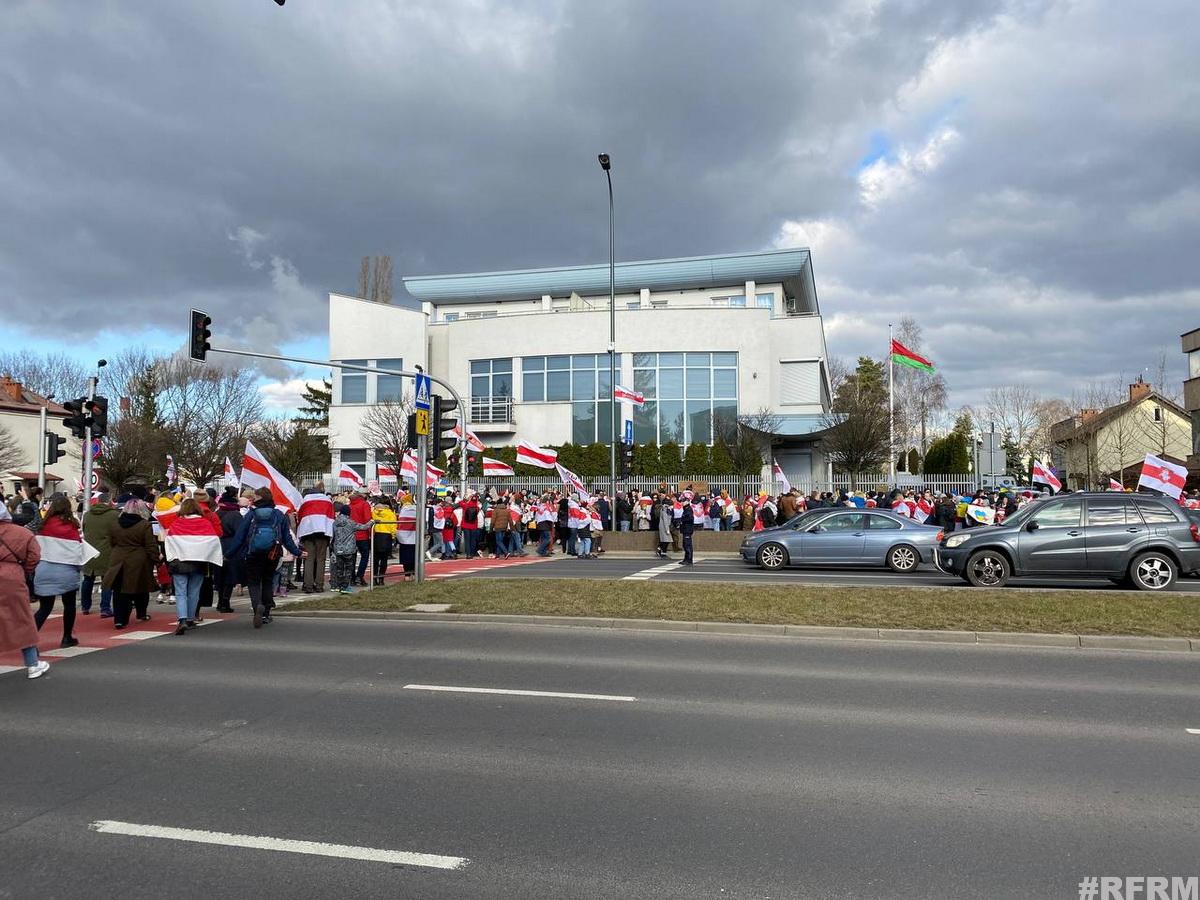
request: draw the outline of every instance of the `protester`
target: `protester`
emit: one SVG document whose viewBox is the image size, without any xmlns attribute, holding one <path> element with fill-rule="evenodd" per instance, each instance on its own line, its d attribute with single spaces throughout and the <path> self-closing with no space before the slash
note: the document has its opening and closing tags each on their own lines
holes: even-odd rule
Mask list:
<svg viewBox="0 0 1200 900">
<path fill-rule="evenodd" d="M 239 504 L 237 488 L 232 486 L 226 486 L 218 502 L 217 514 L 220 525 L 221 544 L 223 557 L 222 564 L 216 575 L 217 579 L 217 601 L 216 612 L 230 614 L 234 612 L 231 603 L 234 588 L 242 582 L 242 563 L 232 552 L 234 541 L 242 519 L 243 509 Z"/>
<path fill-rule="evenodd" d="M 135 609 L 138 621 L 149 621 L 149 595 L 156 587 L 155 571 L 160 561 L 159 546 L 150 523 L 151 510 L 146 502 L 132 496 L 124 505 L 110 533 L 110 561 L 103 577 L 103 583 L 113 594 L 115 629 L 120 630 L 127 628 L 131 614 Z"/>
<path fill-rule="evenodd" d="M 397 515 L 387 497 L 381 497 L 376 499 L 373 505 L 373 519 L 375 524 L 373 540 L 374 562 L 373 583 L 377 586 L 383 585 L 390 557 L 396 537 L 397 529 Z"/>
<path fill-rule="evenodd" d="M 297 523 L 296 532 L 300 546 L 307 554 L 303 560 L 302 590 L 306 593 L 316 593 L 324 590 L 329 546 L 332 535 L 335 515 L 332 499 L 326 494 L 323 482 L 317 482 L 313 487 L 304 491 L 301 505 L 297 512 Z"/>
<path fill-rule="evenodd" d="M 495 557 L 509 558 L 512 554 L 510 544 L 511 510 L 507 501 L 502 499 L 491 507 L 489 519 L 491 532 L 494 542 L 493 553 Z"/>
<path fill-rule="evenodd" d="M 653 508 L 657 510 L 657 548 L 656 555 L 660 558 L 669 559 L 666 549 L 672 538 L 673 520 L 671 503 L 663 496 Z"/>
<path fill-rule="evenodd" d="M 210 565 L 222 562 L 220 521 L 215 527 L 211 520 L 203 514 L 197 500 L 190 498 L 182 502 L 178 515 L 168 529 L 164 543 L 165 553 L 175 589 L 177 622 L 176 635 L 184 635 L 187 629 L 195 627 L 197 621 L 201 586 Z"/>
<path fill-rule="evenodd" d="M 693 534 L 695 526 L 695 515 L 690 491 L 686 491 L 680 496 L 681 508 L 678 524 L 679 533 L 681 537 L 683 556 L 680 565 L 693 566 Z"/>
<path fill-rule="evenodd" d="M 399 511 L 396 522 L 396 535 L 398 555 L 405 581 L 411 580 L 414 576 L 417 549 L 416 545 L 417 535 L 417 516 L 415 500 L 411 493 L 405 492 L 398 500 Z M 453 506 L 449 504 L 450 508 L 449 522 L 454 523 Z M 453 548 L 453 539 L 449 545 Z"/>
<path fill-rule="evenodd" d="M 463 540 L 463 550 L 465 558 L 475 558 L 478 553 L 479 526 L 482 511 L 477 491 L 471 491 L 457 506 L 461 513 L 461 528 Z"/>
<path fill-rule="evenodd" d="M 33 577 L 40 560 L 40 551 L 37 539 L 27 528 L 15 524 L 8 506 L 0 505 L 0 653 L 20 649 L 29 679 L 39 678 L 49 670 L 49 664 L 38 657 L 38 626 L 31 611 L 29 582 Z"/>
<path fill-rule="evenodd" d="M 110 493 L 102 491 L 95 502 L 82 517 L 82 530 L 84 540 L 98 551 L 98 555 L 84 564 L 80 600 L 80 609 L 84 615 L 90 614 L 95 581 L 102 578 L 109 565 L 110 557 L 110 533 L 119 515 L 118 511 L 109 501 Z M 112 618 L 112 591 L 102 586 L 100 600 L 100 618 Z"/>
<path fill-rule="evenodd" d="M 39 601 L 39 608 L 35 615 L 35 621 L 39 631 L 53 610 L 56 597 L 61 597 L 63 605 L 63 628 L 61 648 L 73 647 L 79 643 L 72 634 L 76 616 L 76 603 L 83 563 L 95 556 L 95 550 L 84 543 L 68 495 L 58 493 L 52 500 L 46 515 L 37 531 L 37 539 L 41 556 L 35 572 L 33 586 L 35 598 Z"/>
<path fill-rule="evenodd" d="M 274 574 L 278 566 L 283 546 L 296 555 L 304 553 L 294 543 L 286 516 L 276 507 L 270 490 L 264 487 L 254 491 L 255 499 L 250 512 L 244 517 L 234 541 L 234 553 L 245 560 L 245 569 L 253 611 L 253 627 L 258 628 L 271 621 L 270 612 L 274 605 L 272 586 Z M 356 546 L 361 554 L 362 549 L 358 540 L 361 529 L 356 532 Z M 357 524 L 361 526 L 361 521 L 352 517 Z"/>
<path fill-rule="evenodd" d="M 576 517 L 575 538 L 575 543 L 577 550 L 577 559 L 596 558 L 591 552 L 592 542 L 592 529 L 591 504 L 586 502 L 579 506 L 584 515 Z"/>
<path fill-rule="evenodd" d="M 371 507 L 364 492 L 356 491 L 351 495 L 350 506 L 350 516 L 359 526 L 356 532 L 356 545 L 358 556 L 356 578 L 355 583 L 361 586 L 366 586 L 365 575 L 370 561 L 371 547 L 371 532 L 370 525 L 373 519 Z"/>
<path fill-rule="evenodd" d="M 333 557 L 332 590 L 337 593 L 349 594 L 353 592 L 354 563 L 356 548 L 355 534 L 358 526 L 350 517 L 350 507 L 346 504 L 337 504 L 331 543 Z"/>
</svg>

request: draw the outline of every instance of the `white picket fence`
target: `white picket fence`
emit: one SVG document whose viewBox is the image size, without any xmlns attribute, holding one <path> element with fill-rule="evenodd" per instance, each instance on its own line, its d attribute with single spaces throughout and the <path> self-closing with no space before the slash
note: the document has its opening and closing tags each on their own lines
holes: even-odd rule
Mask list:
<svg viewBox="0 0 1200 900">
<path fill-rule="evenodd" d="M 728 491 L 731 496 L 765 490 L 773 494 L 780 494 L 785 489 L 781 481 L 749 476 L 696 476 L 618 478 L 617 487 L 620 492 L 629 490 L 652 492 L 661 489 L 664 484 L 671 488 L 692 483 L 707 484 L 710 492 Z M 803 493 L 845 490 L 851 490 L 853 484 L 858 491 L 887 490 L 889 486 L 887 476 L 875 473 L 852 476 L 843 474 L 834 476 L 832 480 L 822 478 L 791 481 L 792 488 Z M 558 477 L 517 476 L 502 478 L 469 476 L 467 481 L 469 488 L 478 489 L 518 490 L 538 493 L 562 487 L 562 481 Z M 961 474 L 939 475 L 923 475 L 916 486 L 934 491 L 963 493 L 975 490 L 977 486 L 974 476 Z M 338 485 L 333 473 L 309 473 L 302 476 L 298 486 L 303 489 L 321 481 L 330 490 L 350 488 L 348 484 Z M 608 490 L 608 476 L 583 478 L 594 491 Z M 380 483 L 381 489 L 391 492 L 398 488 L 396 479 L 384 479 Z M 458 485 L 457 473 L 447 473 L 447 482 L 452 488 Z M 901 474 L 900 484 L 908 486 L 914 477 Z"/>
</svg>

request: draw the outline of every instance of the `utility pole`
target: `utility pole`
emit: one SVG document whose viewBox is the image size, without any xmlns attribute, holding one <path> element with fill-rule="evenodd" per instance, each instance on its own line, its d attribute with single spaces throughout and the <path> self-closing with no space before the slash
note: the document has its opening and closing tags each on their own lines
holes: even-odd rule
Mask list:
<svg viewBox="0 0 1200 900">
<path fill-rule="evenodd" d="M 38 486 L 44 493 L 46 476 L 46 458 L 48 453 L 49 445 L 47 434 L 47 408 L 44 402 L 40 410 L 40 422 L 39 426 L 40 442 L 40 451 L 38 457 Z"/>
<path fill-rule="evenodd" d="M 95 375 L 89 379 L 88 402 L 85 406 L 85 410 L 89 410 L 86 420 L 84 443 L 83 484 L 83 509 L 86 513 L 91 493 L 91 483 L 94 460 L 93 456 L 92 435 L 92 421 L 90 411 L 90 403 L 95 398 L 99 377 Z"/>
<path fill-rule="evenodd" d="M 428 435 L 418 433 L 417 444 L 417 471 L 415 475 L 414 496 L 416 511 L 416 541 L 414 563 L 414 573 L 415 583 L 420 584 L 424 582 L 425 574 L 426 503 L 427 490 L 428 442 Z M 466 427 L 465 408 L 462 423 L 464 437 Z M 423 374 L 423 368 L 419 365 L 414 367 L 417 373 Z M 436 422 L 432 427 L 437 428 Z M 416 415 L 420 416 L 419 410 Z"/>
<path fill-rule="evenodd" d="M 617 382 L 616 369 L 615 312 L 615 219 L 610 156 L 603 152 L 598 159 L 607 179 L 609 202 L 609 219 L 610 257 L 609 261 L 610 287 L 610 338 L 608 348 L 610 367 L 609 401 L 610 409 L 610 489 L 608 501 L 610 506 L 610 525 L 613 532 L 617 531 L 618 523 L 615 511 L 616 495 L 616 468 L 618 435 L 617 422 L 617 404 L 615 398 L 615 390 Z"/>
</svg>

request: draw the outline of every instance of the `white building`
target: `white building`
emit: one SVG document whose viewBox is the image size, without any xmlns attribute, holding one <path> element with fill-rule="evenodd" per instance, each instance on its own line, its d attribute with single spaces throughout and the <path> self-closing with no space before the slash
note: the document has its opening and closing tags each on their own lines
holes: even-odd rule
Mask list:
<svg viewBox="0 0 1200 900">
<path fill-rule="evenodd" d="M 712 441 L 715 434 L 728 434 L 740 417 L 767 411 L 777 418 L 775 457 L 794 482 L 825 477 L 827 467 L 816 446 L 830 402 L 825 339 L 808 250 L 785 250 L 621 263 L 615 267 L 617 382 L 645 393 L 646 403 L 634 416 L 635 443 Z M 454 385 L 469 405 L 469 427 L 488 445 L 501 446 L 523 439 L 538 444 L 609 442 L 609 267 L 605 265 L 404 278 L 405 289 L 420 302 L 420 310 L 330 294 L 330 359 L 376 367 L 411 368 L 416 365 Z M 412 391 L 392 377 L 336 370 L 329 432 L 335 470 L 344 462 L 366 477 L 374 477 L 374 452 L 360 436 L 360 420 L 368 405 Z"/>
<path fill-rule="evenodd" d="M 46 489 L 48 494 L 60 489 L 73 494 L 77 489 L 76 480 L 80 477 L 82 458 L 82 442 L 73 436 L 62 420 L 69 413 L 64 407 L 27 389 L 20 383 L 7 376 L 0 376 L 0 426 L 19 454 L 15 462 L 0 473 L 4 488 L 9 491 L 36 486 L 39 457 L 44 456 L 46 444 L 41 427 L 40 413 L 43 406 L 47 409 L 47 430 L 64 438 L 63 455 L 55 464 L 46 467 Z"/>
</svg>

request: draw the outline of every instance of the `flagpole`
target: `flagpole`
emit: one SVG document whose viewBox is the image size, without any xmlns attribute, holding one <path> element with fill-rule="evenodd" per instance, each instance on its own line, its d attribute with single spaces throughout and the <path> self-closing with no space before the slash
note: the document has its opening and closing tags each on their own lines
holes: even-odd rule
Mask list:
<svg viewBox="0 0 1200 900">
<path fill-rule="evenodd" d="M 888 361 L 889 393 L 888 397 L 889 405 L 889 445 L 888 454 L 889 462 L 888 467 L 889 487 L 894 486 L 895 482 L 894 423 L 894 362 L 892 352 L 892 324 L 889 322 L 889 340 Z"/>
</svg>

